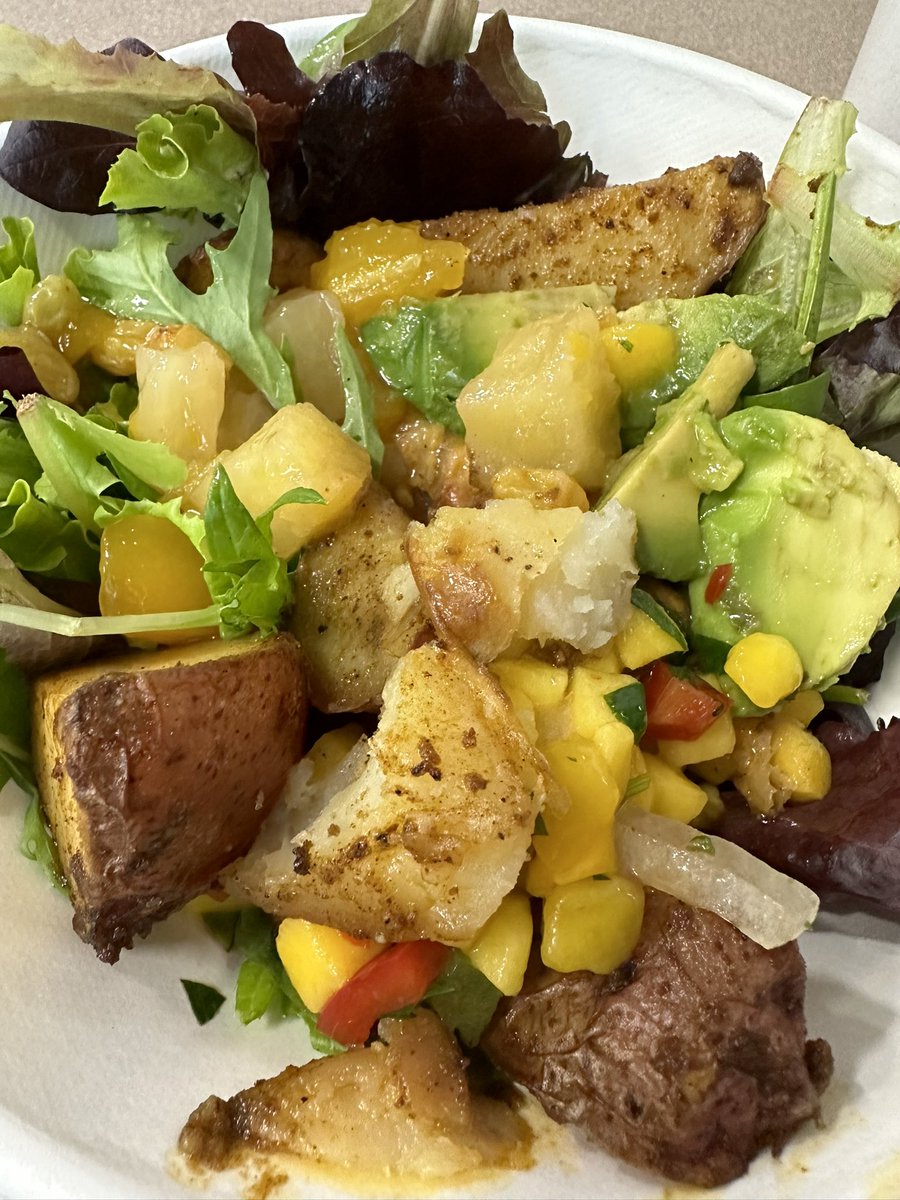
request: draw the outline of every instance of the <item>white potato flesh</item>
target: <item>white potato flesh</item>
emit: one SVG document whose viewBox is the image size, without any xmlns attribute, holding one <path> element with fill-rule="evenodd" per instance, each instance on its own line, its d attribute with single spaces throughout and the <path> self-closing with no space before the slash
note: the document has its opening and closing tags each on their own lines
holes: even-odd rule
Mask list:
<svg viewBox="0 0 900 1200">
<path fill-rule="evenodd" d="M 278 918 L 301 917 L 357 936 L 392 941 L 431 939 L 458 946 L 470 941 L 514 886 L 529 849 L 534 823 L 550 785 L 542 758 L 533 750 L 496 680 L 462 651 L 429 644 L 406 654 L 386 685 L 380 721 L 359 776 L 331 797 L 320 791 L 288 797 L 295 811 L 285 820 L 294 831 L 290 853 L 278 849 L 272 823 L 285 819 L 276 808 L 247 858 L 235 868 L 233 879 L 249 898 Z"/>
<path fill-rule="evenodd" d="M 599 489 L 604 483 L 608 466 L 621 452 L 619 433 L 619 387 L 608 365 L 596 314 L 586 307 L 532 322 L 503 341 L 489 367 L 465 385 L 457 399 L 457 408 L 466 428 L 466 441 L 480 467 L 491 474 L 507 467 L 561 469 L 585 488 Z"/>
<path fill-rule="evenodd" d="M 129 435 L 135 439 L 161 442 L 179 457 L 192 464 L 209 462 L 216 453 L 218 430 L 224 407 L 226 377 L 231 364 L 228 356 L 192 326 L 162 326 L 153 330 L 135 352 L 136 373 L 139 395 L 137 405 L 129 420 Z"/>
<path fill-rule="evenodd" d="M 638 576 L 634 551 L 636 528 L 633 513 L 618 504 L 598 512 L 583 512 L 577 508 L 537 510 L 525 500 L 490 500 L 483 509 L 441 508 L 428 526 L 413 525 L 406 541 L 411 568 L 434 624 L 443 635 L 465 646 L 480 661 L 489 662 L 512 648 L 518 639 L 563 640 L 585 653 L 601 648 L 624 624 L 629 613 L 631 590 Z"/>
</svg>

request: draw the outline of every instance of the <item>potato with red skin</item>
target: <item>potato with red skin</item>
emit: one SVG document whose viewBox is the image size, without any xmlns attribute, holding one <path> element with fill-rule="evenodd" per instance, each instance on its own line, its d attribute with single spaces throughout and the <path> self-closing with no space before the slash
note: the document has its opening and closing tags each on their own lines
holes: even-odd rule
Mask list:
<svg viewBox="0 0 900 1200">
<path fill-rule="evenodd" d="M 155 923 L 210 887 L 222 869 L 248 849 L 281 790 L 289 767 L 300 758 L 307 705 L 302 651 L 292 637 L 283 635 L 268 640 L 206 641 L 181 648 L 129 655 L 46 676 L 35 683 L 33 721 L 34 761 L 42 803 L 57 846 L 75 910 L 74 927 L 104 961 L 113 962 Z"/>
</svg>

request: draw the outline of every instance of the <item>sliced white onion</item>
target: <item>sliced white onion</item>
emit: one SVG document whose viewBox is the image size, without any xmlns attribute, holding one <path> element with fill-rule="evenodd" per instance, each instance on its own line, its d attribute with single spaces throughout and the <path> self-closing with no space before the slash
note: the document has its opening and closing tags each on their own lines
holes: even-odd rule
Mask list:
<svg viewBox="0 0 900 1200">
<path fill-rule="evenodd" d="M 793 940 L 813 923 L 820 905 L 816 894 L 804 885 L 778 872 L 736 845 L 675 820 L 654 814 L 628 803 L 619 810 L 616 825 L 616 844 L 621 872 L 687 903 L 716 913 L 761 946 L 770 950 Z"/>
</svg>

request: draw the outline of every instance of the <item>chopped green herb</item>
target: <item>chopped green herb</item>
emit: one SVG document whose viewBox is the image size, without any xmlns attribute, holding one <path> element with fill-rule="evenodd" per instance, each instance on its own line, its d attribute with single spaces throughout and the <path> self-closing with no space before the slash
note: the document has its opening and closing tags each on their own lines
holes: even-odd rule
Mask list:
<svg viewBox="0 0 900 1200">
<path fill-rule="evenodd" d="M 591 876 L 592 879 L 596 881 L 609 881 L 610 877 L 609 875 L 599 873 Z"/>
<path fill-rule="evenodd" d="M 711 855 L 715 855 L 715 847 L 711 838 L 705 834 L 696 834 L 687 844 L 686 848 L 691 851 Z"/>
<path fill-rule="evenodd" d="M 37 796 L 33 796 L 26 809 L 19 847 L 22 854 L 39 865 L 50 882 L 59 890 L 65 892 L 69 890 L 61 867 L 57 846 L 51 835 Z"/>
<path fill-rule="evenodd" d="M 691 634 L 691 647 L 699 671 L 721 674 L 724 670 L 724 665 L 731 647 L 727 642 L 697 634 Z"/>
<path fill-rule="evenodd" d="M 192 980 L 180 979 L 198 1024 L 205 1025 L 217 1014 L 225 999 L 224 995 L 212 986 Z"/>
<path fill-rule="evenodd" d="M 629 799 L 647 790 L 650 785 L 650 778 L 649 774 L 642 774 L 633 777 L 629 780 L 624 793 L 624 799 Z"/>
<path fill-rule="evenodd" d="M 248 1024 L 260 1018 L 267 1012 L 279 993 L 279 981 L 274 969 L 265 963 L 248 958 L 243 963 L 239 972 L 235 995 L 235 1011 L 243 1024 Z"/>
<path fill-rule="evenodd" d="M 535 835 L 546 836 L 548 831 L 547 830 L 546 824 L 542 814 L 538 813 L 535 823 L 534 830 Z"/>
<path fill-rule="evenodd" d="M 226 951 L 230 951 L 234 945 L 239 917 L 239 910 L 227 909 L 223 911 L 211 910 L 202 914 L 202 920 L 211 934 L 223 947 Z"/>
<path fill-rule="evenodd" d="M 461 1039 L 468 1046 L 476 1045 L 492 1017 L 502 994 L 469 960 L 461 951 L 455 950 L 444 970 L 432 986 L 424 1000 L 433 1009 L 447 1027 L 458 1032 Z"/>
<path fill-rule="evenodd" d="M 628 353 L 633 352 L 634 346 L 632 342 L 628 338 L 622 337 L 617 337 L 616 340 L 619 345 Z"/>
<path fill-rule="evenodd" d="M 646 732 L 647 722 L 646 698 L 643 685 L 637 681 L 606 694 L 605 699 L 614 716 L 631 730 L 637 743 Z"/>
<path fill-rule="evenodd" d="M 688 644 L 683 631 L 671 614 L 648 593 L 642 589 L 636 587 L 632 590 L 631 599 L 632 605 L 642 611 L 679 644 L 680 649 L 685 652 L 688 648 Z"/>
<path fill-rule="evenodd" d="M 863 706 L 868 702 L 869 695 L 866 690 L 844 685 L 833 685 L 822 692 L 823 700 L 827 703 L 840 703 Z"/>
</svg>

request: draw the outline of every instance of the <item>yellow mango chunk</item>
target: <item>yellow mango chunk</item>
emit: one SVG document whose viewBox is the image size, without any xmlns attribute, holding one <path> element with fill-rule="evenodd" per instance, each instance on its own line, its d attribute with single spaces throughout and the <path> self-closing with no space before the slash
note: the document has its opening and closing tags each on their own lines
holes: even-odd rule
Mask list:
<svg viewBox="0 0 900 1200">
<path fill-rule="evenodd" d="M 522 692 L 537 709 L 560 705 L 565 695 L 569 679 L 568 671 L 528 656 L 515 659 L 499 660 L 493 663 L 491 668 L 503 687 L 508 692 L 512 689 Z"/>
<path fill-rule="evenodd" d="M 780 711 L 781 715 L 791 717 L 805 727 L 824 709 L 824 702 L 820 693 L 812 690 L 805 690 L 798 693 L 785 702 Z"/>
<path fill-rule="evenodd" d="M 691 741 L 660 739 L 658 743 L 658 754 L 672 766 L 680 767 L 719 758 L 731 753 L 735 745 L 735 729 L 730 711 L 726 710 L 697 738 Z"/>
<path fill-rule="evenodd" d="M 337 296 L 348 322 L 358 326 L 377 312 L 385 304 L 406 298 L 429 299 L 458 290 L 462 284 L 468 249 L 459 243 L 440 239 L 424 239 L 417 223 L 397 223 L 373 219 L 335 232 L 325 244 L 325 257 L 310 267 L 310 281 L 313 288 L 329 290 Z"/>
<path fill-rule="evenodd" d="M 621 673 L 623 665 L 616 646 L 616 640 L 612 639 L 605 646 L 585 656 L 583 663 L 584 668 L 592 673 L 617 675 Z"/>
<path fill-rule="evenodd" d="M 101 536 L 99 605 L 102 616 L 111 616 L 184 612 L 206 608 L 213 603 L 202 571 L 204 560 L 187 535 L 169 520 L 149 514 L 125 515 L 106 526 Z M 167 645 L 198 640 L 212 636 L 217 631 L 214 627 L 154 632 L 143 638 L 137 633 L 133 639 Z"/>
<path fill-rule="evenodd" d="M 301 918 L 287 918 L 280 923 L 276 939 L 277 952 L 292 984 L 305 1005 L 314 1013 L 321 1012 L 328 1000 L 366 964 L 387 948 L 380 943 L 353 938 L 335 929 L 309 922 Z"/>
<path fill-rule="evenodd" d="M 831 787 L 831 759 L 824 745 L 797 721 L 781 713 L 773 720 L 772 733 L 772 754 L 771 763 L 774 776 L 779 786 L 789 790 L 788 803 L 801 803 L 823 798 Z"/>
<path fill-rule="evenodd" d="M 512 996 L 521 990 L 530 953 L 533 935 L 533 924 L 529 897 L 522 892 L 514 891 L 505 897 L 498 908 L 464 951 L 470 961 L 503 995 Z"/>
<path fill-rule="evenodd" d="M 535 835 L 534 848 L 557 884 L 572 882 L 598 873 L 609 874 L 617 870 L 613 824 L 621 793 L 599 748 L 592 740 L 574 736 L 545 745 L 543 749 L 553 776 L 568 794 L 570 804 L 564 812 L 545 811 L 542 817 L 544 832 Z"/>
<path fill-rule="evenodd" d="M 615 645 L 623 666 L 630 670 L 635 670 L 660 658 L 682 650 L 683 646 L 645 612 L 633 606 L 625 626 L 615 637 Z"/>
<path fill-rule="evenodd" d="M 548 864 L 534 852 L 525 867 L 520 877 L 520 883 L 528 894 L 535 897 L 544 898 L 556 886 Z"/>
<path fill-rule="evenodd" d="M 639 940 L 644 910 L 644 894 L 642 886 L 632 879 L 614 875 L 606 880 L 586 879 L 553 889 L 544 901 L 541 957 L 545 965 L 560 972 L 587 970 L 606 975 L 627 960 Z"/>
<path fill-rule="evenodd" d="M 646 322 L 622 322 L 603 327 L 601 334 L 609 365 L 623 392 L 637 391 L 649 386 L 674 370 L 677 363 L 679 347 L 677 334 L 670 326 Z"/>
<path fill-rule="evenodd" d="M 798 653 L 788 640 L 779 635 L 756 632 L 741 639 L 730 649 L 723 670 L 744 692 L 754 705 L 769 709 L 797 690 L 803 679 L 803 666 Z"/>
<path fill-rule="evenodd" d="M 683 773 L 655 754 L 644 753 L 646 773 L 650 775 L 650 799 L 651 809 L 654 813 L 687 823 L 695 819 L 707 804 L 707 796 L 702 787 L 687 779 Z"/>
</svg>

